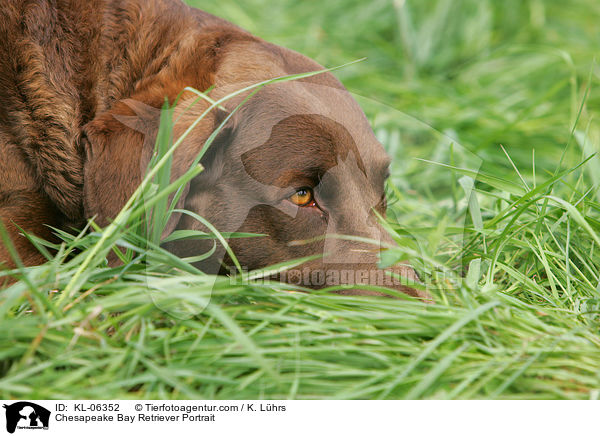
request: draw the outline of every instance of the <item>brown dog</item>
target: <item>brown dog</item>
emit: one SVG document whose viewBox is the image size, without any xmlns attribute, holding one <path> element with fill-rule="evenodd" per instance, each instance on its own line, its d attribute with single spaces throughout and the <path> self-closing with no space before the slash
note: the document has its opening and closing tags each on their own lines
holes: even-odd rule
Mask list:
<svg viewBox="0 0 600 436">
<path fill-rule="evenodd" d="M 114 218 L 141 181 L 153 151 L 160 107 L 167 97 L 172 103 L 187 85 L 201 91 L 208 90 L 213 101 L 253 83 L 290 74 L 322 70 L 321 66 L 301 55 L 266 42 L 225 21 L 172 0 L 6 0 L 0 11 L 0 216 L 25 264 L 42 263 L 44 259 L 19 233 L 17 226 L 45 238 L 52 238 L 47 226 L 64 227 L 81 225 L 91 216 L 104 225 Z M 321 253 L 324 257 L 306 264 L 301 276 L 282 275 L 280 279 L 316 288 L 335 284 L 374 283 L 378 247 L 335 235 L 350 235 L 391 243 L 391 238 L 380 227 L 374 213 L 385 214 L 386 204 L 384 185 L 390 160 L 374 136 L 361 109 L 332 74 L 324 73 L 295 81 L 269 85 L 252 97 L 230 120 L 201 161 L 206 170 L 190 183 L 179 205 L 202 216 L 221 231 L 265 234 L 263 238 L 233 239 L 229 242 L 242 264 L 251 270 L 294 258 Z M 203 118 L 174 154 L 173 179 L 185 173 L 209 136 L 246 95 L 241 95 Z M 210 105 L 203 100 L 192 107 L 188 104 L 195 95 L 185 92 L 176 110 L 178 136 Z M 195 255 L 206 250 L 197 240 L 171 242 L 167 248 L 181 256 Z M 190 215 L 179 215 L 168 223 L 166 234 L 175 229 L 207 229 Z M 223 272 L 223 250 L 201 266 L 208 272 Z M 414 271 L 406 266 L 397 266 L 393 271 L 414 279 Z M 394 287 L 414 296 L 426 295 L 397 283 Z M 0 261 L 9 261 L 8 251 L 0 246 Z"/>
</svg>

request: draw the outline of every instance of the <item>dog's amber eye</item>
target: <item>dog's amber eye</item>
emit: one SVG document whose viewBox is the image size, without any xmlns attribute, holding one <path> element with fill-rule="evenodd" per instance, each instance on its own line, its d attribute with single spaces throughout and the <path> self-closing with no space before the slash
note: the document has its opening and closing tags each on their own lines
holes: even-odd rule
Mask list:
<svg viewBox="0 0 600 436">
<path fill-rule="evenodd" d="M 314 205 L 314 198 L 312 190 L 306 188 L 302 188 L 295 192 L 290 198 L 290 201 L 298 206 L 303 207 Z"/>
</svg>

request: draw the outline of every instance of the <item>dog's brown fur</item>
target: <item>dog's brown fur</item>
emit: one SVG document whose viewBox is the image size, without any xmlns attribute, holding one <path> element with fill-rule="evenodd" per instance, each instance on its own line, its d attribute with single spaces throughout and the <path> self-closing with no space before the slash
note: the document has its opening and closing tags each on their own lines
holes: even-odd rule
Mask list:
<svg viewBox="0 0 600 436">
<path fill-rule="evenodd" d="M 0 217 L 25 264 L 35 265 L 44 259 L 20 234 L 19 227 L 45 238 L 53 238 L 47 226 L 63 227 L 80 226 L 93 215 L 101 225 L 114 218 L 141 180 L 152 153 L 158 123 L 157 110 L 167 97 L 172 103 L 187 85 L 210 93 L 216 99 L 244 85 L 279 76 L 323 69 L 318 64 L 292 51 L 268 43 L 223 20 L 173 0 L 5 0 L 0 13 Z M 371 208 L 385 214 L 383 185 L 389 160 L 375 139 L 361 111 L 334 76 L 328 73 L 261 90 L 230 122 L 202 161 L 207 170 L 189 185 L 179 205 L 205 216 L 222 231 L 249 231 L 268 234 L 262 241 L 237 239 L 231 242 L 241 261 L 250 269 L 325 250 L 323 241 L 306 244 L 292 244 L 331 232 L 374 237 Z M 214 110 L 198 125 L 175 153 L 172 178 L 182 175 L 225 114 Z M 315 188 L 324 177 L 336 182 L 318 192 L 331 205 L 318 211 L 299 209 L 270 197 L 301 182 Z M 313 270 L 343 267 L 375 269 L 376 255 L 362 246 L 359 258 L 349 263 L 345 253 L 356 250 L 356 243 L 340 242 L 333 245 L 341 257 L 309 264 Z M 181 133 L 209 106 L 204 100 L 185 112 L 180 107 L 176 135 Z M 195 255 L 202 247 L 190 241 L 169 245 L 179 255 Z M 204 228 L 187 215 L 171 221 L 167 228 Z M 350 159 L 354 164 L 351 170 L 332 171 Z M 0 246 L 0 261 L 11 262 L 6 249 Z M 396 272 L 415 277 L 409 267 L 396 267 Z M 203 265 L 208 270 L 219 271 L 219 261 Z M 425 295 L 401 285 L 400 290 L 416 296 Z M 360 172 L 363 182 L 347 182 Z M 242 97 L 227 104 L 231 111 Z M 311 94 L 310 87 L 327 90 Z M 257 132 L 272 132 L 261 139 Z M 190 101 L 189 91 L 181 101 Z M 368 226 L 363 218 L 370 216 Z"/>
</svg>

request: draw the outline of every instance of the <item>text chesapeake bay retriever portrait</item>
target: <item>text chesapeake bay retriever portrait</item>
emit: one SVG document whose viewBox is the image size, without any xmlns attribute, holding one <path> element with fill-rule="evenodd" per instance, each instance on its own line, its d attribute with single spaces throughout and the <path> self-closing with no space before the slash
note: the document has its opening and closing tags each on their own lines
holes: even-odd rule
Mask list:
<svg viewBox="0 0 600 436">
<path fill-rule="evenodd" d="M 228 22 L 174 0 L 4 0 L 0 12 L 0 218 L 20 258 L 27 267 L 47 261 L 23 235 L 21 230 L 48 240 L 57 239 L 51 227 L 64 230 L 84 228 L 89 218 L 104 227 L 117 215 L 143 179 L 154 150 L 164 100 L 175 105 L 175 137 L 186 131 L 213 102 L 252 84 L 278 77 L 325 70 L 322 66 L 300 54 L 265 41 Z M 379 222 L 387 207 L 384 185 L 389 174 L 390 159 L 377 139 L 358 104 L 330 71 L 269 85 L 248 99 L 230 118 L 202 157 L 203 171 L 186 185 L 178 207 L 199 215 L 221 232 L 253 233 L 263 236 L 228 240 L 242 267 L 251 270 L 298 258 L 322 255 L 302 265 L 311 272 L 360 271 L 351 282 L 339 275 L 339 284 L 373 285 L 380 249 L 395 244 Z M 188 170 L 214 131 L 248 95 L 244 92 L 204 116 L 174 153 L 171 174 L 173 180 Z M 207 251 L 207 241 L 189 239 L 164 244 L 174 254 L 184 257 Z M 175 214 L 168 224 L 163 236 L 180 229 L 207 230 L 192 214 Z M 208 273 L 227 273 L 228 258 L 221 248 L 199 266 Z M 399 264 L 388 271 L 416 281 L 416 274 L 410 266 Z M 392 287 L 415 297 L 426 297 L 426 293 L 396 282 Z M 7 247 L 0 246 L 0 260 L 7 268 L 15 267 Z M 385 295 L 371 290 L 347 289 L 339 293 Z M 189 88 L 205 92 L 208 98 L 189 104 L 198 97 Z M 325 284 L 304 280 L 302 286 L 319 289 Z M 278 280 L 290 280 L 289 276 L 278 275 Z"/>
</svg>

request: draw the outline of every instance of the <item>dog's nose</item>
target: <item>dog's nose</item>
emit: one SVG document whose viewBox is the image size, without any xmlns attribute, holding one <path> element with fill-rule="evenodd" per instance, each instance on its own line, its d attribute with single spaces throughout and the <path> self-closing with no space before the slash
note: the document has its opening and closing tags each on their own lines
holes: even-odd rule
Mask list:
<svg viewBox="0 0 600 436">
<path fill-rule="evenodd" d="M 381 270 L 376 263 L 331 263 L 311 262 L 298 269 L 289 270 L 279 274 L 278 279 L 291 284 L 314 289 L 333 288 L 332 292 L 343 295 L 384 296 L 395 298 L 394 292 L 386 292 L 385 289 L 391 289 L 422 300 L 426 302 L 434 302 L 427 291 L 415 288 L 420 282 L 415 272 L 411 266 L 406 264 L 401 264 Z"/>
<path fill-rule="evenodd" d="M 433 303 L 433 299 L 427 291 L 414 288 L 412 285 L 421 283 L 414 269 L 409 264 L 400 264 L 384 269 L 380 269 L 375 265 L 371 265 L 367 274 L 354 274 L 354 283 L 339 283 L 358 285 L 355 288 L 339 290 L 334 292 L 343 295 L 356 295 L 377 296 L 394 297 L 387 292 L 366 289 L 362 289 L 360 285 L 384 287 L 396 290 L 429 303 Z"/>
<path fill-rule="evenodd" d="M 353 238 L 331 238 L 325 245 L 324 250 L 325 254 L 322 264 L 315 269 L 325 273 L 327 277 L 332 278 L 326 285 L 347 285 L 356 286 L 334 292 L 345 295 L 361 295 L 392 296 L 384 291 L 364 289 L 368 287 L 381 287 L 393 289 L 428 302 L 432 302 L 431 296 L 427 291 L 419 289 L 420 279 L 414 269 L 407 263 L 400 263 L 384 269 L 378 268 L 379 256 L 381 251 L 392 248 L 397 244 L 387 231 L 378 224 L 366 229 L 352 231 Z M 322 288 L 322 284 L 311 281 L 305 285 L 314 288 Z"/>
</svg>

